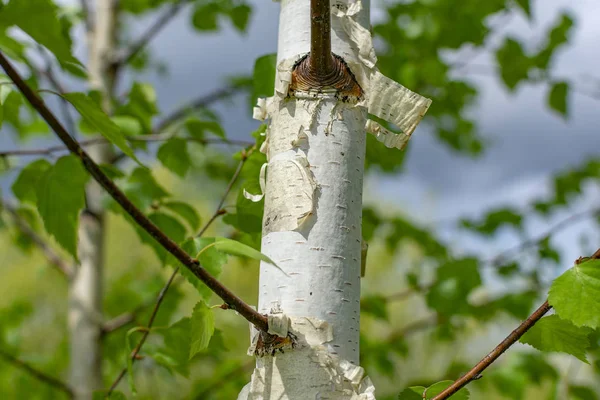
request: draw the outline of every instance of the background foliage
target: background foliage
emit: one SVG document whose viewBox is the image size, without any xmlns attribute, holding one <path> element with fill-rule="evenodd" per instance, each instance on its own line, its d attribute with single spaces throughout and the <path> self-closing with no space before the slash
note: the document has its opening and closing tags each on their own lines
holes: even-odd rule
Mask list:
<svg viewBox="0 0 600 400">
<path fill-rule="evenodd" d="M 258 151 L 264 126 L 251 133 L 226 131 L 223 116 L 213 111 L 214 104 L 242 92 L 252 104 L 257 97 L 271 95 L 275 58 L 268 54 L 246 67 L 247 75 L 226 79 L 223 90 L 202 94 L 201 100 L 168 114 L 160 109 L 157 92 L 143 77 L 150 71 L 168 72 L 168 61 L 145 48 L 127 58 L 139 37 L 126 28 L 128 23 L 144 17 L 154 20 L 171 12 L 184 14 L 199 36 L 230 29 L 244 36 L 259 5 L 240 0 L 120 0 L 118 54 L 122 78 L 111 101 L 115 112 L 109 119 L 100 110 L 98 92 L 65 93 L 64 81 L 77 88 L 86 87 L 85 61 L 72 55 L 83 21 L 83 11 L 73 4 L 46 0 L 4 0 L 0 9 L 0 49 L 16 63 L 34 87 L 60 93 L 41 92 L 81 143 L 92 140 L 100 133 L 118 149 L 113 163 L 102 167 L 155 224 L 192 254 L 215 240 L 209 237 L 187 240 L 215 217 L 205 236 L 225 236 L 259 249 L 262 205 L 245 200 L 241 189 L 257 194 L 259 170 L 266 158 Z M 362 301 L 362 362 L 376 384 L 379 399 L 412 398 L 408 386 L 427 387 L 443 379 L 456 379 L 546 298 L 551 281 L 574 261 L 563 258 L 552 237 L 561 229 L 586 217 L 600 222 L 600 207 L 572 215 L 539 236 L 527 237 L 524 225 L 532 218 L 549 221 L 581 199 L 586 189 L 600 182 L 600 156 L 596 153 L 567 169 L 555 173 L 548 193 L 526 205 L 509 204 L 449 223 L 454 230 L 468 233 L 482 243 L 492 243 L 508 231 L 521 239 L 519 246 L 494 255 L 466 251 L 397 206 L 367 200 L 363 213 L 363 236 L 371 244 Z M 490 145 L 472 110 L 478 101 L 482 87 L 455 72 L 468 67 L 479 52 L 491 52 L 494 63 L 487 72 L 498 77 L 510 93 L 526 85 L 544 85 L 546 109 L 566 119 L 573 113 L 573 96 L 578 84 L 556 74 L 553 66 L 578 26 L 569 12 L 558 14 L 552 27 L 537 31 L 537 40 L 526 41 L 511 34 L 498 36 L 505 18 L 524 18 L 535 28 L 530 0 L 374 2 L 381 14 L 374 26 L 381 72 L 434 101 L 424 121 L 438 143 L 460 157 L 479 158 Z M 0 392 L 4 398 L 56 399 L 64 394 L 15 365 L 15 358 L 64 381 L 68 372 L 67 282 L 35 241 L 38 235 L 69 269 L 75 260 L 78 214 L 86 207 L 82 189 L 89 178 L 76 159 L 59 147 L 22 154 L 10 150 L 0 154 L 2 187 L 0 290 Z M 130 386 L 123 381 L 119 387 L 125 394 L 137 390 L 138 398 L 234 399 L 252 370 L 252 360 L 244 354 L 248 345 L 247 323 L 232 313 L 206 307 L 219 303 L 206 287 L 182 270 L 159 310 L 141 359 L 129 367 Z M 600 265 L 591 262 L 578 265 L 555 282 L 549 297 L 558 313 L 544 318 L 522 341 L 529 344 L 507 354 L 470 388 L 472 398 L 598 399 L 600 366 L 599 332 Z M 121 369 L 148 319 L 156 296 L 173 270 L 168 255 L 107 197 L 109 211 L 105 319 L 129 316 L 130 322 L 104 335 L 105 383 L 108 388 Z M 4 76 L 0 76 L 0 119 L 3 135 L 33 147 L 52 145 L 50 131 Z M 257 261 L 231 256 L 213 246 L 201 255 L 202 264 L 251 304 L 256 302 Z M 402 175 L 406 157 L 383 147 L 369 136 L 366 174 L 371 178 Z M 240 173 L 224 203 L 214 210 L 232 177 Z M 247 110 L 233 109 L 227 115 L 244 114 Z"/>
</svg>

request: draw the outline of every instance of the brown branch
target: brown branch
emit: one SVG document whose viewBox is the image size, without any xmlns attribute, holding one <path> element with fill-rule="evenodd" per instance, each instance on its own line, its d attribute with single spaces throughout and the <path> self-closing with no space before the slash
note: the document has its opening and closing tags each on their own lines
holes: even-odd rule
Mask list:
<svg viewBox="0 0 600 400">
<path fill-rule="evenodd" d="M 129 47 L 124 50 L 121 56 L 117 57 L 113 64 L 117 68 L 128 63 L 147 46 L 150 41 L 174 18 L 184 5 L 192 1 L 190 0 L 179 0 L 172 4 L 147 30 L 142 36 Z"/>
<path fill-rule="evenodd" d="M 167 236 L 132 203 L 111 179 L 107 177 L 99 167 L 68 133 L 52 112 L 48 108 L 43 101 L 24 81 L 5 56 L 0 51 L 0 65 L 26 98 L 74 155 L 80 159 L 83 165 L 93 177 L 111 196 L 136 222 L 142 228 L 205 284 L 227 304 L 260 330 L 265 332 L 269 329 L 267 317 L 259 313 L 243 301 L 205 270 L 200 264 L 198 260 L 193 258 Z"/>
<path fill-rule="evenodd" d="M 468 372 L 431 400 L 441 400 L 446 399 L 452 395 L 472 381 L 481 378 L 480 374 L 505 352 L 509 348 L 515 343 L 538 321 L 553 307 L 546 301 L 523 322 L 514 330 L 497 346 Z"/>
<path fill-rule="evenodd" d="M 28 363 L 19 359 L 11 354 L 1 349 L 0 350 L 0 357 L 17 367 L 23 370 L 32 376 L 41 381 L 57 389 L 62 391 L 67 394 L 69 398 L 73 398 L 74 394 L 71 388 L 65 383 L 35 368 Z"/>
<path fill-rule="evenodd" d="M 35 245 L 42 251 L 48 262 L 60 272 L 68 279 L 72 278 L 74 274 L 74 267 L 68 263 L 63 259 L 45 242 L 41 236 L 37 234 L 21 216 L 17 212 L 14 208 L 0 200 L 0 207 L 7 211 L 11 216 L 16 225 L 21 232 L 30 238 Z"/>
<path fill-rule="evenodd" d="M 311 0 L 311 41 L 310 60 L 311 72 L 316 76 L 327 76 L 333 69 L 333 59 L 331 47 L 331 27 L 330 4 L 330 0 Z"/>
<path fill-rule="evenodd" d="M 130 355 L 132 363 L 135 362 L 140 351 L 149 334 L 157 313 L 164 298 L 168 290 L 172 284 L 180 268 L 176 268 L 165 285 L 158 294 L 157 300 L 148 324 L 140 341 Z M 220 215 L 224 214 L 222 207 L 226 199 L 238 178 L 242 169 L 250 154 L 253 152 L 254 148 L 250 148 L 248 152 L 244 152 L 236 170 L 219 202 L 216 210 L 210 220 L 206 223 L 197 236 L 199 237 L 203 235 L 209 227 L 216 219 Z M 108 390 L 108 396 L 115 389 L 127 372 L 127 368 L 123 368 Z M 125 314 L 123 320 L 127 320 L 127 314 Z"/>
</svg>

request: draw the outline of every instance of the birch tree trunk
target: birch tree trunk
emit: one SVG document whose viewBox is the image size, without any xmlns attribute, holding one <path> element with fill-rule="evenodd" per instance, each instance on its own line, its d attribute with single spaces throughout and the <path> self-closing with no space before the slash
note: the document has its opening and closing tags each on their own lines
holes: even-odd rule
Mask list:
<svg viewBox="0 0 600 400">
<path fill-rule="evenodd" d="M 260 265 L 259 312 L 270 315 L 270 331 L 284 336 L 289 325 L 294 348 L 286 341 L 271 343 L 266 335 L 254 335 L 253 351 L 259 355 L 251 383 L 240 394 L 239 399 L 309 399 L 326 398 L 345 399 L 364 398 L 373 389 L 359 364 L 359 336 L 362 191 L 366 134 L 365 129 L 367 112 L 349 92 L 360 90 L 344 62 L 358 62 L 357 50 L 336 17 L 332 21 L 332 52 L 343 59 L 336 58 L 338 76 L 346 86 L 341 91 L 337 81 L 327 85 L 307 79 L 302 72 L 304 57 L 311 49 L 311 25 L 310 0 L 283 0 L 281 4 L 276 94 L 255 111 L 255 116 L 270 118 L 265 148 L 268 159 L 263 226 L 262 252 L 275 261 L 287 275 L 267 264 Z M 361 10 L 354 18 L 367 32 L 369 27 L 369 3 L 363 0 Z M 348 1 L 339 1 L 333 6 L 347 7 Z M 286 99 L 290 90 L 294 97 Z"/>
<path fill-rule="evenodd" d="M 103 388 L 102 371 L 102 348 L 104 253 L 105 217 L 102 202 L 103 190 L 93 179 L 86 188 L 87 207 L 80 220 L 78 250 L 80 265 L 70 286 L 69 317 L 71 370 L 70 377 L 76 400 L 92 399 L 92 391 Z M 116 19 L 116 0 L 96 0 L 87 30 L 89 81 L 90 88 L 100 91 L 103 96 L 103 107 L 108 113 L 110 105 L 110 94 L 113 78 L 110 71 L 110 59 L 114 46 Z M 96 163 L 107 163 L 113 154 L 109 144 L 100 144 L 90 148 L 89 153 Z"/>
</svg>

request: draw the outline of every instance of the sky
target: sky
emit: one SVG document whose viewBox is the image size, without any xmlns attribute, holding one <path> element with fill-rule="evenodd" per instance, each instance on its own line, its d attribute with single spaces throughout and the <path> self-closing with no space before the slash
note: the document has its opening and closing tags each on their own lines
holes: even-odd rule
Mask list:
<svg viewBox="0 0 600 400">
<path fill-rule="evenodd" d="M 573 93 L 570 99 L 571 115 L 568 122 L 545 108 L 546 86 L 523 86 L 514 94 L 509 94 L 495 76 L 478 74 L 478 66 L 492 65 L 490 53 L 484 52 L 471 62 L 475 67 L 460 75 L 478 84 L 481 94 L 476 106 L 470 111 L 476 118 L 485 138 L 492 143 L 483 156 L 475 160 L 456 155 L 438 142 L 424 121 L 414 133 L 404 172 L 400 175 L 374 175 L 366 186 L 365 199 L 366 203 L 383 202 L 418 221 L 437 227 L 439 234 L 466 251 L 494 252 L 511 247 L 521 240 L 505 231 L 493 243 L 485 243 L 454 229 L 451 222 L 463 216 L 477 216 L 490 207 L 511 204 L 522 206 L 530 199 L 539 197 L 549 190 L 548 181 L 552 173 L 576 165 L 587 156 L 600 152 L 600 136 L 598 132 L 600 99 L 593 99 L 581 93 Z M 225 22 L 223 31 L 210 35 L 196 35 L 190 25 L 189 8 L 185 9 L 151 43 L 152 52 L 168 63 L 168 76 L 164 77 L 151 73 L 140 78 L 154 84 L 159 97 L 161 111 L 167 112 L 201 95 L 222 87 L 227 77 L 251 73 L 254 61 L 259 56 L 276 51 L 279 3 L 262 0 L 254 0 L 254 13 L 248 33 L 241 36 Z M 597 50 L 597 39 L 600 35 L 600 24 L 596 23 L 600 12 L 600 3 L 596 0 L 532 0 L 534 21 L 531 25 L 520 14 L 511 19 L 495 40 L 499 40 L 507 33 L 533 41 L 553 22 L 561 10 L 569 10 L 576 19 L 575 32 L 569 46 L 558 53 L 555 76 L 576 80 L 584 91 L 591 88 L 590 75 L 599 79 L 600 54 Z M 231 137 L 246 138 L 259 124 L 251 119 L 245 96 L 239 97 L 232 104 L 215 107 L 223 117 L 225 128 Z M 589 187 L 582 201 L 550 220 L 531 219 L 527 225 L 527 235 L 536 236 L 570 214 L 600 204 L 600 189 Z M 568 261 L 579 256 L 579 235 L 593 226 L 584 222 L 563 231 L 557 237 Z M 126 26 L 135 38 L 156 16 L 150 16 L 140 22 Z M 9 139 L 4 128 L 0 135 L 0 148 L 13 148 L 19 145 Z M 381 17 L 378 0 L 374 0 L 373 21 Z M 10 176 L 0 178 L 0 187 L 8 187 Z M 39 147 L 39 142 L 32 142 L 27 147 Z M 78 33 L 77 40 L 82 44 L 83 36 Z M 452 54 L 453 60 L 461 54 Z"/>
</svg>

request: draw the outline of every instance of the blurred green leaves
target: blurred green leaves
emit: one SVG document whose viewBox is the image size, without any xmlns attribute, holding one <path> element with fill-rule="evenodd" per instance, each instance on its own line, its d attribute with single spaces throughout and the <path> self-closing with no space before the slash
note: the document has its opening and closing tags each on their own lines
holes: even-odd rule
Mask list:
<svg viewBox="0 0 600 400">
<path fill-rule="evenodd" d="M 55 238 L 59 244 L 75 258 L 77 258 L 77 244 L 79 220 L 79 214 L 85 205 L 84 188 L 89 176 L 77 156 L 64 156 L 57 161 L 55 165 L 47 169 L 39 180 L 36 193 L 37 201 L 37 207 L 47 232 Z"/>
</svg>

